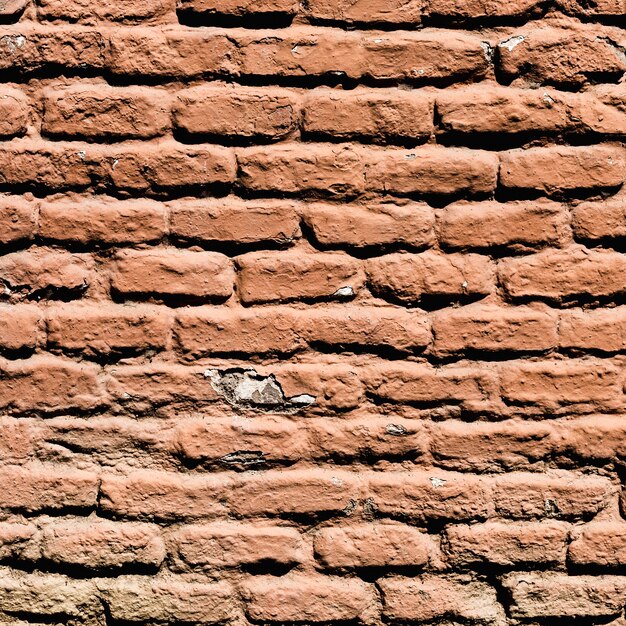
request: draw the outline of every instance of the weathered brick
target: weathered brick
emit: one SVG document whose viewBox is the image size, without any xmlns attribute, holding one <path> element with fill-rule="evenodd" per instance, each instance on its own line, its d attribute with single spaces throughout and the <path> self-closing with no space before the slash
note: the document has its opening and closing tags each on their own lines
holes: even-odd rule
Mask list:
<svg viewBox="0 0 626 626">
<path fill-rule="evenodd" d="M 166 209 L 162 204 L 147 199 L 122 201 L 109 198 L 103 199 L 81 198 L 74 201 L 68 200 L 41 203 L 39 209 L 37 234 L 44 239 L 56 242 L 70 242 L 83 245 L 106 244 L 148 243 L 158 241 L 167 234 Z"/>
<path fill-rule="evenodd" d="M 626 155 L 622 149 L 611 146 L 596 145 L 598 146 L 559 146 L 522 149 L 503 153 L 501 157 L 500 182 L 503 187 L 510 189 L 528 189 L 552 195 L 564 193 L 573 193 L 580 190 L 614 188 L 622 185 L 626 179 Z"/>
<path fill-rule="evenodd" d="M 358 90 L 344 92 L 333 90 L 315 90 L 306 95 L 303 104 L 304 113 L 303 128 L 304 132 L 317 136 L 326 136 L 335 138 L 391 142 L 401 140 L 426 138 L 433 133 L 433 96 L 416 91 L 407 92 L 383 89 L 362 91 Z"/>
<path fill-rule="evenodd" d="M 0 305 L 0 346 L 3 350 L 16 351 L 25 349 L 32 350 L 37 346 L 39 335 L 43 335 L 41 325 L 41 321 L 43 317 L 42 313 L 37 307 L 26 305 L 8 306 L 4 305 Z"/>
<path fill-rule="evenodd" d="M 0 494 L 0 508 L 26 513 L 80 509 L 89 509 L 95 507 L 98 487 L 98 478 L 95 473 L 75 469 L 59 470 L 53 466 L 24 464 L 20 466 L 6 465 L 0 469 L 3 488 Z"/>
<path fill-rule="evenodd" d="M 379 583 L 383 598 L 383 613 L 387 621 L 402 623 L 413 621 L 426 622 L 444 618 L 465 620 L 478 624 L 494 625 L 504 623 L 504 610 L 497 599 L 495 589 L 481 582 L 473 582 L 468 579 L 457 580 L 440 576 L 425 575 L 417 578 L 394 577 L 382 579 Z"/>
<path fill-rule="evenodd" d="M 345 299 L 359 293 L 364 283 L 364 275 L 360 262 L 346 255 L 338 253 L 327 253 L 305 254 L 293 252 L 285 253 L 257 252 L 237 257 L 236 262 L 238 269 L 238 295 L 245 304 L 308 299 Z"/>
<path fill-rule="evenodd" d="M 469 525 L 456 524 L 448 526 L 445 531 L 444 550 L 452 566 L 461 566 L 478 563 L 485 563 L 503 566 L 519 566 L 529 565 L 533 567 L 537 564 L 563 565 L 565 561 L 568 525 L 557 521 L 514 523 L 491 522 Z"/>
<path fill-rule="evenodd" d="M 411 520 L 461 520 L 480 519 L 488 516 L 491 510 L 489 492 L 484 482 L 477 476 L 449 473 L 438 470 L 430 472 L 391 472 L 371 473 L 368 478 L 368 493 L 371 504 L 380 515 Z"/>
<path fill-rule="evenodd" d="M 581 476 L 565 472 L 553 472 L 549 474 L 527 473 L 509 473 L 493 480 L 494 500 L 496 511 L 501 516 L 516 519 L 527 519 L 548 517 L 570 519 L 590 518 L 606 507 L 616 491 L 608 478 L 593 476 Z"/>
<path fill-rule="evenodd" d="M 604 80 L 616 83 L 626 70 L 626 61 L 616 45 L 607 37 L 600 37 L 594 28 L 577 27 L 569 23 L 568 28 L 552 28 L 545 26 L 518 31 L 498 44 L 500 70 L 510 80 L 519 78 L 524 83 L 545 85 L 546 84 L 569 88 L 582 86 L 586 83 Z"/>
<path fill-rule="evenodd" d="M 127 251 L 118 253 L 113 263 L 111 275 L 112 288 L 121 294 L 135 295 L 140 294 L 148 295 L 152 293 L 158 296 L 171 297 L 183 297 L 202 299 L 227 299 L 233 291 L 234 273 L 231 262 L 223 255 L 212 252 L 200 252 L 171 249 L 155 249 L 157 250 Z"/>
<path fill-rule="evenodd" d="M 48 344 L 50 348 L 71 351 L 82 351 L 88 354 L 103 354 L 131 352 L 160 351 L 166 347 L 171 330 L 172 320 L 169 310 L 144 306 L 66 306 L 48 309 L 47 320 Z"/>
<path fill-rule="evenodd" d="M 308 574 L 297 574 L 289 576 L 279 577 L 255 577 L 245 582 L 242 587 L 242 593 L 246 606 L 246 613 L 253 621 L 274 622 L 302 621 L 313 622 L 323 622 L 371 619 L 375 610 L 375 598 L 373 586 L 358 579 L 349 579 Z"/>
<path fill-rule="evenodd" d="M 32 239 L 35 227 L 35 203 L 19 196 L 0 196 L 0 244 L 6 244 L 21 241 L 26 241 Z"/>
<path fill-rule="evenodd" d="M 250 526 L 242 524 L 234 524 L 229 522 L 209 525 L 195 525 L 183 526 L 175 535 L 176 549 L 181 560 L 188 566 L 214 569 L 255 564 L 295 565 L 304 559 L 303 543 L 300 534 L 296 529 L 270 526 Z"/>
<path fill-rule="evenodd" d="M 61 90 L 53 89 L 44 91 L 44 113 L 42 123 L 42 130 L 45 135 L 56 137 L 79 138 L 84 137 L 97 140 L 124 139 L 146 139 L 164 134 L 170 127 L 169 96 L 165 90 L 151 88 L 129 87 L 120 88 L 101 85 L 82 85 L 78 84 Z"/>
<path fill-rule="evenodd" d="M 316 558 L 326 567 L 333 568 L 402 567 L 423 567 L 428 563 L 430 551 L 432 546 L 431 541 L 427 534 L 409 526 L 383 523 L 342 527 L 322 528 L 314 539 L 314 547 Z"/>
<path fill-rule="evenodd" d="M 446 247 L 457 249 L 477 249 L 504 246 L 519 249 L 559 244 L 567 236 L 568 216 L 563 206 L 544 200 L 536 201 L 515 201 L 504 203 L 489 201 L 477 203 L 459 202 L 447 206 L 439 213 L 437 221 L 439 240 Z"/>
<path fill-rule="evenodd" d="M 584 202 L 572 208 L 572 227 L 575 235 L 578 239 L 595 241 L 605 239 L 621 238 L 626 237 L 626 199 L 622 196 L 614 196 L 601 201 L 589 202 Z"/>
<path fill-rule="evenodd" d="M 626 265 L 626 255 L 610 250 L 590 250 L 576 246 L 563 249 L 548 249 L 531 256 L 504 259 L 499 264 L 499 277 L 507 296 L 514 298 L 530 298 L 550 300 L 554 301 L 612 296 L 622 293 L 626 288 L 623 278 Z"/>
<path fill-rule="evenodd" d="M 431 251 L 416 255 L 395 253 L 368 260 L 366 266 L 370 287 L 375 294 L 390 300 L 408 304 L 416 303 L 431 298 L 443 298 L 452 301 L 487 295 L 494 290 L 494 271 L 489 257 L 475 254 L 452 254 L 446 255 Z"/>
<path fill-rule="evenodd" d="M 158 528 L 147 524 L 100 521 L 73 521 L 57 522 L 45 526 L 42 541 L 42 556 L 49 561 L 65 565 L 77 566 L 97 570 L 103 568 L 118 568 L 126 566 L 147 566 L 158 567 L 165 558 L 165 545 L 160 536 Z"/>
<path fill-rule="evenodd" d="M 367 248 L 371 246 L 397 246 L 409 248 L 420 248 L 431 244 L 433 240 L 434 213 L 432 209 L 424 203 L 413 203 L 401 204 L 374 202 L 362 204 L 345 204 L 339 211 L 333 204 L 309 203 L 303 206 L 301 210 L 305 222 L 321 245 L 336 248 Z"/>
<path fill-rule="evenodd" d="M 38 8 L 42 17 L 51 20 L 63 20 L 88 24 L 97 23 L 104 21 L 128 23 L 136 23 L 156 21 L 164 17 L 168 13 L 174 11 L 174 3 L 170 0 L 134 0 L 130 2 L 125 2 L 121 0 L 97 0 L 93 1 L 83 0 L 40 0 Z"/>
<path fill-rule="evenodd" d="M 510 609 L 513 618 L 557 617 L 572 618 L 580 617 L 617 616 L 622 609 L 626 595 L 626 578 L 616 576 L 570 576 L 560 573 L 512 573 L 503 577 L 502 584 L 512 598 Z"/>
<path fill-rule="evenodd" d="M 624 524 L 619 522 L 605 521 L 597 521 L 574 529 L 572 533 L 572 539 L 568 547 L 568 561 L 575 566 L 613 568 L 623 567 L 626 563 L 626 536 L 624 532 Z"/>
<path fill-rule="evenodd" d="M 19 135 L 23 135 L 26 132 L 29 120 L 29 101 L 23 92 L 17 89 L 3 86 L 0 90 L 0 137 L 7 138 Z"/>
<path fill-rule="evenodd" d="M 99 369 L 93 365 L 80 363 L 45 355 L 37 355 L 25 360 L 0 362 L 0 408 L 11 413 L 54 412 L 77 410 L 89 410 L 106 403 L 98 378 Z"/>
<path fill-rule="evenodd" d="M 123 576 L 108 580 L 98 580 L 98 586 L 107 603 L 112 619 L 128 622 L 195 623 L 210 624 L 221 623 L 235 617 L 237 613 L 233 599 L 234 593 L 230 586 L 222 582 L 214 583 L 191 582 L 169 578 L 159 578 L 147 579 L 141 576 Z"/>
<path fill-rule="evenodd" d="M 609 352 L 618 352 L 626 348 L 626 307 L 618 307 L 613 309 L 603 310 L 591 310 L 587 311 L 580 309 L 561 313 L 559 324 L 559 343 L 561 347 L 585 350 L 599 350 Z"/>
<path fill-rule="evenodd" d="M 296 13 L 298 5 L 294 0 L 263 0 L 256 2 L 248 0 L 181 0 L 178 7 L 180 11 L 203 16 L 248 17 L 252 19 L 267 16 L 277 18 L 282 15 L 290 16 Z"/>
<path fill-rule="evenodd" d="M 469 306 L 439 311 L 432 316 L 432 324 L 434 340 L 433 351 L 439 355 L 444 355 L 467 351 L 483 351 L 487 352 L 510 351 L 529 352 L 546 351 L 558 345 L 557 330 L 558 317 L 548 310 L 525 307 L 504 307 L 496 305 L 477 303 Z"/>
<path fill-rule="evenodd" d="M 230 197 L 226 199 L 208 199 L 192 201 L 174 201 L 170 203 L 170 228 L 172 235 L 186 241 L 245 246 L 263 243 L 282 246 L 293 242 L 299 238 L 300 234 L 299 220 L 293 203 L 276 200 L 264 200 L 244 201 Z"/>
<path fill-rule="evenodd" d="M 222 141 L 226 138 L 238 138 L 242 140 L 279 140 L 295 130 L 299 112 L 298 102 L 293 92 L 277 89 L 268 89 L 197 87 L 177 93 L 173 114 L 174 126 L 187 136 L 214 137 Z"/>
<path fill-rule="evenodd" d="M 536 404 L 547 408 L 580 403 L 596 403 L 600 405 L 617 405 L 620 401 L 621 392 L 618 369 L 613 364 L 595 360 L 578 360 L 573 359 L 565 361 L 513 362 L 502 367 L 501 376 L 501 387 L 503 396 L 507 401 L 517 404 Z"/>
<path fill-rule="evenodd" d="M 366 171 L 367 187 L 380 193 L 396 195 L 423 196 L 460 195 L 472 197 L 490 194 L 495 190 L 498 170 L 498 160 L 496 155 L 491 153 L 460 148 L 445 148 L 437 146 L 420 146 L 411 151 L 401 150 L 372 151 L 367 154 L 367 167 Z"/>
</svg>

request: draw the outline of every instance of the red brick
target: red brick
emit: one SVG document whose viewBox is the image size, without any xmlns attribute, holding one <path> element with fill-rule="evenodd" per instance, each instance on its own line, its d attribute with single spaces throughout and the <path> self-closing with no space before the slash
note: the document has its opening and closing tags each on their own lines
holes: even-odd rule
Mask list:
<svg viewBox="0 0 626 626">
<path fill-rule="evenodd" d="M 322 515 L 342 516 L 350 512 L 355 506 L 358 500 L 360 491 L 357 476 L 351 472 L 343 470 L 315 469 L 304 470 L 270 471 L 254 475 L 242 475 L 229 490 L 227 496 L 231 511 L 237 517 L 271 516 L 284 517 L 303 515 L 313 516 Z"/>
<path fill-rule="evenodd" d="M 212 252 L 199 252 L 164 248 L 155 250 L 127 251 L 118 253 L 113 264 L 111 277 L 113 290 L 126 295 L 140 294 L 173 297 L 186 297 L 202 299 L 220 298 L 225 299 L 229 297 L 233 289 L 234 273 L 230 261 L 223 255 Z"/>
<path fill-rule="evenodd" d="M 344 527 L 323 528 L 314 536 L 314 547 L 316 558 L 326 567 L 333 568 L 402 567 L 421 567 L 428 563 L 430 551 L 432 547 L 431 540 L 427 534 L 413 527 L 384 523 L 361 524 Z"/>
<path fill-rule="evenodd" d="M 445 148 L 438 146 L 420 146 L 411 151 L 403 150 L 370 151 L 368 154 L 366 176 L 368 188 L 381 193 L 396 195 L 416 195 L 423 196 L 456 195 L 473 196 L 491 194 L 495 190 L 498 170 L 498 159 L 495 154 L 458 148 Z"/>
<path fill-rule="evenodd" d="M 426 347 L 430 342 L 430 333 L 427 319 L 420 314 L 390 307 L 350 307 L 329 306 L 299 312 L 288 307 L 276 307 L 248 310 L 196 309 L 179 314 L 176 329 L 176 336 L 184 351 L 189 352 L 194 356 L 223 353 L 270 354 L 290 353 L 321 344 L 332 347 L 339 351 L 345 346 L 349 349 L 355 346 L 375 350 L 382 347 L 411 351 Z"/>
<path fill-rule="evenodd" d="M 34 524 L 2 522 L 0 525 L 0 559 L 5 560 L 11 559 L 19 560 L 23 553 L 28 551 L 29 544 L 38 529 Z"/>
<path fill-rule="evenodd" d="M 90 355 L 96 354 L 105 355 L 112 353 L 129 351 L 139 353 L 147 351 L 158 351 L 166 348 L 171 331 L 172 319 L 169 310 L 155 307 L 137 306 L 117 306 L 113 305 L 103 306 L 66 306 L 48 310 L 47 319 L 48 343 L 51 348 L 70 351 L 81 351 Z"/>
<path fill-rule="evenodd" d="M 158 144 L 158 147 L 151 145 L 107 148 L 99 153 L 106 163 L 100 167 L 103 185 L 119 190 L 125 190 L 136 193 L 152 190 L 158 192 L 169 189 L 226 185 L 234 182 L 236 170 L 234 156 L 230 149 L 218 146 L 202 147 L 192 147 L 169 141 Z"/>
<path fill-rule="evenodd" d="M 513 419 L 495 423 L 478 421 L 471 423 L 453 420 L 446 420 L 435 425 L 431 432 L 431 451 L 436 465 L 451 470 L 485 472 L 527 468 L 529 464 L 548 459 L 556 447 L 554 425 L 546 422 L 521 422 Z"/>
<path fill-rule="evenodd" d="M 395 577 L 383 579 L 379 582 L 383 600 L 383 613 L 385 620 L 394 623 L 433 621 L 444 618 L 449 618 L 480 624 L 496 625 L 505 622 L 504 609 L 498 601 L 495 590 L 483 582 L 474 582 L 467 578 L 458 580 L 439 576 L 425 575 L 420 577 L 412 578 Z"/>
<path fill-rule="evenodd" d="M 608 37 L 601 37 L 595 28 L 568 24 L 566 28 L 552 28 L 545 26 L 527 29 L 498 43 L 499 70 L 510 80 L 518 78 L 526 84 L 548 84 L 569 88 L 582 86 L 586 83 L 601 80 L 608 82 L 617 82 L 626 69 L 626 63 L 617 45 L 611 43 Z"/>
<path fill-rule="evenodd" d="M 575 566 L 594 566 L 606 568 L 618 568 L 626 565 L 626 542 L 625 525 L 619 522 L 605 521 L 599 521 L 575 528 L 572 534 L 572 539 L 568 548 L 568 561 Z"/>
<path fill-rule="evenodd" d="M 276 200 L 265 200 L 243 201 L 237 198 L 230 197 L 226 199 L 206 199 L 199 201 L 174 201 L 170 203 L 170 227 L 172 235 L 186 241 L 199 242 L 209 242 L 217 244 L 234 244 L 243 246 L 264 243 L 282 246 L 293 242 L 300 237 L 299 218 L 292 203 Z"/>
<path fill-rule="evenodd" d="M 53 523 L 44 527 L 42 556 L 47 560 L 56 563 L 93 569 L 110 568 L 118 568 L 131 565 L 159 566 L 165 558 L 165 546 L 159 532 L 158 528 L 151 525 L 103 521 L 82 521 L 72 520 Z"/>
<path fill-rule="evenodd" d="M 626 153 L 621 149 L 613 146 L 597 145 L 595 146 L 563 146 L 531 148 L 502 153 L 501 159 L 500 182 L 503 187 L 510 189 L 530 189 L 539 191 L 550 195 L 575 192 L 579 190 L 620 187 L 626 179 Z"/>
<path fill-rule="evenodd" d="M 76 296 L 80 296 L 88 287 L 93 278 L 92 269 L 93 264 L 90 255 L 84 254 L 76 254 L 44 248 L 31 248 L 30 250 L 17 252 L 0 257 L 0 279 L 4 282 L 6 296 L 14 292 L 20 295 L 35 294 L 39 292 L 47 292 L 53 297 L 56 292 L 76 292 Z"/>
<path fill-rule="evenodd" d="M 307 299 L 342 299 L 358 294 L 364 284 L 364 275 L 360 262 L 346 255 L 338 253 L 320 253 L 310 254 L 298 252 L 281 253 L 267 252 L 258 252 L 241 256 L 236 259 L 238 270 L 238 293 L 241 300 L 246 304 Z"/>
<path fill-rule="evenodd" d="M 0 151 L 0 185 L 4 186 L 27 187 L 58 191 L 70 189 L 85 189 L 92 184 L 93 163 L 87 159 L 83 144 L 54 143 L 25 139 L 18 142 L 10 142 L 2 145 Z"/>
<path fill-rule="evenodd" d="M 489 352 L 506 351 L 532 352 L 549 350 L 558 344 L 557 331 L 557 316 L 544 309 L 535 309 L 527 307 L 505 307 L 493 304 L 476 303 L 463 307 L 443 310 L 432 315 L 434 343 L 433 352 L 439 355 L 444 355 L 467 351 L 485 351 Z"/>
<path fill-rule="evenodd" d="M 2 21 L 8 21 L 6 20 L 14 21 L 18 20 L 21 16 L 22 13 L 28 4 L 28 0 L 7 0 L 0 9 L 0 15 L 5 19 Z"/>
<path fill-rule="evenodd" d="M 216 476 L 188 475 L 171 472 L 161 472 L 146 470 L 138 470 L 125 476 L 111 475 L 103 475 L 100 491 L 100 507 L 102 511 L 117 518 L 148 519 L 171 521 L 176 519 L 214 517 L 227 511 L 222 499 L 225 494 L 232 491 L 232 479 Z"/>
<path fill-rule="evenodd" d="M 84 137 L 96 140 L 127 139 L 146 139 L 164 134 L 170 128 L 169 95 L 162 89 L 134 87 L 111 87 L 104 85 L 85 85 L 77 84 L 64 89 L 49 89 L 44 92 L 44 113 L 42 123 L 42 131 L 45 135 L 70 138 L 79 138 Z"/>
<path fill-rule="evenodd" d="M 602 415 L 592 415 L 582 417 L 559 424 L 557 432 L 558 436 L 558 448 L 564 455 L 569 455 L 574 459 L 607 460 L 626 456 L 626 426 L 620 416 Z"/>
<path fill-rule="evenodd" d="M 566 541 L 568 533 L 568 525 L 557 521 L 546 522 L 510 523 L 490 522 L 468 526 L 460 524 L 451 525 L 446 528 L 444 542 L 446 555 L 450 562 L 455 567 L 478 563 L 485 563 L 506 566 L 522 567 L 527 564 L 534 568 L 536 564 L 565 565 Z"/>
<path fill-rule="evenodd" d="M 426 10 L 427 0 L 392 0 L 378 0 L 367 2 L 351 2 L 347 0 L 309 0 L 306 6 L 306 14 L 316 20 L 323 20 L 333 22 L 342 22 L 352 24 L 382 24 L 389 23 L 394 24 L 419 25 Z"/>
<path fill-rule="evenodd" d="M 63 200 L 51 202 L 42 202 L 39 209 L 37 233 L 41 238 L 57 242 L 70 242 L 85 245 L 101 243 L 108 244 L 140 243 L 158 241 L 167 234 L 166 210 L 163 205 L 147 199 L 118 201 L 111 198 L 95 199 L 83 197 L 75 200 Z"/>
<path fill-rule="evenodd" d="M 552 472 L 547 474 L 531 473 L 511 473 L 494 479 L 494 501 L 497 514 L 514 519 L 526 519 L 550 517 L 569 519 L 578 519 L 592 517 L 607 506 L 613 499 L 615 489 L 609 479 L 596 476 L 582 476 L 566 472 Z"/>
<path fill-rule="evenodd" d="M 20 466 L 4 466 L 0 471 L 3 489 L 0 493 L 0 508 L 27 513 L 54 511 L 62 511 L 66 509 L 89 509 L 95 507 L 98 481 L 96 473 L 72 469 L 60 471 L 53 466 L 24 464 Z"/>
<path fill-rule="evenodd" d="M 429 0 L 427 6 L 430 17 L 449 18 L 456 20 L 474 20 L 482 18 L 499 18 L 524 17 L 528 18 L 541 15 L 543 5 L 540 0 L 517 0 L 507 3 L 503 3 L 496 0 Z"/>
<path fill-rule="evenodd" d="M 351 32 L 299 26 L 281 31 L 272 31 L 271 36 L 260 38 L 254 33 L 237 36 L 237 70 L 244 75 L 277 76 L 337 76 L 357 79 L 365 77 L 375 80 L 413 81 L 424 83 L 454 78 L 481 78 L 488 69 L 487 58 L 480 38 L 460 32 L 441 33 L 436 31 L 383 33 Z"/>
<path fill-rule="evenodd" d="M 137 23 L 154 21 L 164 17 L 167 13 L 174 12 L 174 3 L 170 0 L 134 0 L 130 2 L 119 0 L 97 0 L 93 1 L 83 0 L 41 0 L 38 7 L 39 13 L 43 18 L 50 20 L 63 20 L 91 24 L 106 21 L 129 23 Z"/>
<path fill-rule="evenodd" d="M 19 196 L 0 196 L 0 244 L 6 244 L 24 240 L 25 241 L 33 238 L 35 226 L 35 203 Z"/>
<path fill-rule="evenodd" d="M 236 45 L 226 34 L 219 31 L 202 31 L 198 29 L 172 30 L 131 28 L 114 30 L 110 36 L 110 46 L 106 55 L 106 65 L 113 74 L 125 76 L 193 77 L 233 71 L 235 67 L 231 59 L 236 50 Z"/>
<path fill-rule="evenodd" d="M 0 136 L 4 138 L 9 138 L 18 135 L 24 135 L 27 129 L 29 120 L 29 101 L 23 92 L 17 89 L 3 86 L 0 90 Z"/>
<path fill-rule="evenodd" d="M 233 589 L 228 585 L 221 582 L 214 583 L 190 582 L 173 578 L 147 578 L 143 576 L 124 576 L 111 579 L 100 579 L 98 586 L 106 602 L 112 619 L 127 622 L 193 623 L 208 624 L 215 624 L 224 622 L 234 618 L 236 614 Z"/>
<path fill-rule="evenodd" d="M 559 343 L 562 348 L 575 348 L 583 350 L 599 350 L 609 352 L 618 352 L 626 348 L 626 307 L 618 307 L 613 309 L 603 310 L 579 310 L 561 312 L 559 326 Z"/>
<path fill-rule="evenodd" d="M 443 472 L 439 470 L 416 472 L 394 472 L 390 471 L 370 473 L 368 477 L 368 493 L 371 505 L 380 515 L 417 521 L 440 520 L 466 520 L 486 517 L 491 511 L 489 491 L 479 477 L 475 476 Z"/>
<path fill-rule="evenodd" d="M 220 142 L 227 138 L 238 138 L 248 140 L 279 140 L 295 130 L 299 114 L 299 105 L 294 93 L 279 89 L 206 87 L 202 86 L 179 92 L 176 97 L 173 113 L 175 127 L 189 136 L 207 136 L 218 137 Z"/>
<path fill-rule="evenodd" d="M 568 13 L 582 17 L 605 16 L 622 16 L 626 11 L 626 3 L 622 0 L 599 0 L 590 5 L 580 0 L 559 0 L 558 4 L 562 9 Z"/>
<path fill-rule="evenodd" d="M 33 350 L 37 345 L 39 336 L 43 334 L 41 326 L 42 313 L 37 307 L 25 305 L 10 306 L 0 305 L 0 347 L 4 350 L 16 351 L 23 349 L 28 349 Z"/>
<path fill-rule="evenodd" d="M 312 90 L 305 98 L 303 105 L 304 110 L 303 131 L 316 136 L 326 136 L 345 139 L 365 139 L 380 142 L 425 138 L 433 133 L 433 96 L 416 91 L 407 92 L 383 89 L 374 91 L 362 91 Z"/>
<path fill-rule="evenodd" d="M 282 14 L 290 16 L 296 13 L 298 6 L 294 0 L 262 0 L 259 2 L 253 2 L 250 0 L 180 0 L 178 8 L 182 11 L 194 14 L 202 14 L 210 16 L 220 16 L 249 17 L 253 20 L 256 17 L 267 15 L 277 18 Z M 250 22 L 254 25 L 254 20 Z"/>
<path fill-rule="evenodd" d="M 426 405 L 446 403 L 463 406 L 468 409 L 480 407 L 493 400 L 497 392 L 496 379 L 491 371 L 474 367 L 462 366 L 448 366 L 436 368 L 426 364 L 405 362 L 400 364 L 381 365 L 372 367 L 367 382 L 369 392 L 378 398 L 396 403 L 413 403 Z"/>
<path fill-rule="evenodd" d="M 253 526 L 229 522 L 207 525 L 182 526 L 174 535 L 178 555 L 185 565 L 195 568 L 224 568 L 255 564 L 295 565 L 304 559 L 303 543 L 299 532 L 292 528 L 268 526 Z"/>
<path fill-rule="evenodd" d="M 601 201 L 584 202 L 572 208 L 572 227 L 576 237 L 583 240 L 601 240 L 605 238 L 619 238 L 626 237 L 626 199 L 622 196 L 614 196 Z"/>
<path fill-rule="evenodd" d="M 148 365 L 128 365 L 116 367 L 111 373 L 107 386 L 112 396 L 124 406 L 139 412 L 152 411 L 156 408 L 188 404 L 195 407 L 214 402 L 219 398 L 204 374 L 206 368 L 188 367 L 180 365 L 155 363 Z"/>
<path fill-rule="evenodd" d="M 304 192 L 313 192 L 319 194 L 344 196 L 358 193 L 364 190 L 365 174 L 362 154 L 353 147 L 343 145 L 309 144 L 304 150 L 299 144 L 285 144 L 273 147 L 253 147 L 238 150 L 239 180 L 245 189 L 255 192 L 273 191 L 290 194 Z"/>
<path fill-rule="evenodd" d="M 624 577 L 612 576 L 571 576 L 561 573 L 534 573 L 514 573 L 506 575 L 503 579 L 502 584 L 512 600 L 510 607 L 511 617 L 524 619 L 542 617 L 586 618 L 604 616 L 617 616 L 621 611 L 626 598 L 626 581 Z"/>
<path fill-rule="evenodd" d="M 332 204 L 312 203 L 307 204 L 301 209 L 305 221 L 319 243 L 327 247 L 366 248 L 372 246 L 399 246 L 409 248 L 420 248 L 433 243 L 434 214 L 432 209 L 424 203 L 395 204 L 391 203 L 374 202 L 363 204 L 345 204 L 340 211 Z"/>
<path fill-rule="evenodd" d="M 614 296 L 623 292 L 626 288 L 626 255 L 608 250 L 590 250 L 580 247 L 570 247 L 563 249 L 548 249 L 531 256 L 503 259 L 499 265 L 499 275 L 506 294 L 513 298 L 535 298 L 559 301 L 570 299 L 590 297 Z"/>
<path fill-rule="evenodd" d="M 501 376 L 501 385 L 503 397 L 510 402 L 518 404 L 532 403 L 547 407 L 553 407 L 581 403 L 594 403 L 600 405 L 614 405 L 620 402 L 621 390 L 619 382 L 619 371 L 613 364 L 595 360 L 581 360 L 572 359 L 563 361 L 554 360 L 535 362 L 510 362 L 502 367 Z"/>
<path fill-rule="evenodd" d="M 558 244 L 566 238 L 568 217 L 565 210 L 561 205 L 544 200 L 535 201 L 515 201 L 504 203 L 489 201 L 474 203 L 461 202 L 446 206 L 438 217 L 439 240 L 444 246 L 452 248 L 482 248 L 504 246 L 522 250 L 533 247 Z"/>
<path fill-rule="evenodd" d="M 94 70 L 103 70 L 107 64 L 106 53 L 108 38 L 101 32 L 87 28 L 76 28 L 72 26 L 52 26 L 48 25 L 40 26 L 33 22 L 25 22 L 11 27 L 3 27 L 2 46 L 10 53 L 0 56 L 0 69 L 26 73 L 64 70 L 73 72 L 87 68 Z"/>
<path fill-rule="evenodd" d="M 16 361 L 5 361 L 0 364 L 0 408 L 11 413 L 54 412 L 73 410 L 87 411 L 105 403 L 98 377 L 99 368 L 85 363 L 79 363 L 45 355 L 38 355 L 29 359 Z"/>
<path fill-rule="evenodd" d="M 373 585 L 358 580 L 302 573 L 281 577 L 254 577 L 242 584 L 242 593 L 246 607 L 246 614 L 252 621 L 273 622 L 303 621 L 310 622 L 320 622 L 362 620 L 372 619 L 375 609 L 375 597 Z"/>
<path fill-rule="evenodd" d="M 452 300 L 462 300 L 469 296 L 487 295 L 494 290 L 494 271 L 489 257 L 475 254 L 453 254 L 447 255 L 429 251 L 422 254 L 415 255 L 395 253 L 368 260 L 366 265 L 370 287 L 375 294 L 390 300 L 410 304 L 426 300 L 430 297 L 441 297 Z"/>
</svg>

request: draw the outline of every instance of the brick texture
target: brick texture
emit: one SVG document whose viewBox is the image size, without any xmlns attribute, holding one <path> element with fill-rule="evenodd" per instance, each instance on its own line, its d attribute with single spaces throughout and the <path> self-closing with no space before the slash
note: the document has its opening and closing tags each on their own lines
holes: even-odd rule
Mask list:
<svg viewBox="0 0 626 626">
<path fill-rule="evenodd" d="M 0 626 L 626 626 L 626 0 L 0 0 Z"/>
</svg>

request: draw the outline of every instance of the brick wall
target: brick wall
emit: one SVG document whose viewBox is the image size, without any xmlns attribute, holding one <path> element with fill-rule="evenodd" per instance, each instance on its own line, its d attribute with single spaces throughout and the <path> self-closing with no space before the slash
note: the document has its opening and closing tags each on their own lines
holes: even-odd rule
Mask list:
<svg viewBox="0 0 626 626">
<path fill-rule="evenodd" d="M 5 0 L 0 4 L 0 624 L 94 626 L 221 624 L 227 626 L 286 624 L 493 626 L 626 623 L 626 501 L 620 480 L 626 475 L 625 361 L 626 351 L 626 49 L 625 0 L 179 0 Z"/>
</svg>

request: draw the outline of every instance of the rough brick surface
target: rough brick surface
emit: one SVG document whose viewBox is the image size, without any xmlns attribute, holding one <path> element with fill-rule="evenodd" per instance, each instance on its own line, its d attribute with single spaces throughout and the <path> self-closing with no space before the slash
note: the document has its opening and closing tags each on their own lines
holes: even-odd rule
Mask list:
<svg viewBox="0 0 626 626">
<path fill-rule="evenodd" d="M 0 626 L 626 626 L 626 0 L 0 0 Z"/>
</svg>

